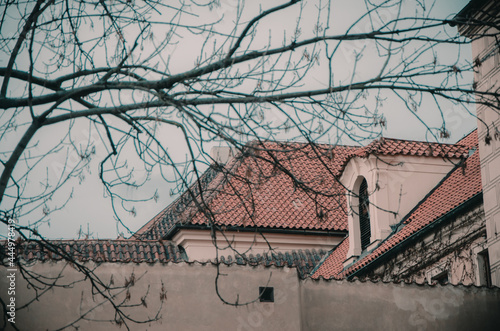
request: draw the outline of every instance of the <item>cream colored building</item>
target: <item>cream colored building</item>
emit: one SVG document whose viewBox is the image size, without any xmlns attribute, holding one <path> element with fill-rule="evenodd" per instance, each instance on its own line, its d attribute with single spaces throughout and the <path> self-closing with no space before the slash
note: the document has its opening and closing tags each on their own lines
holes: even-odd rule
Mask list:
<svg viewBox="0 0 500 331">
<path fill-rule="evenodd" d="M 487 245 L 493 284 L 500 286 L 500 130 L 500 110 L 498 98 L 478 93 L 476 97 L 477 103 L 478 130 L 484 205 L 488 241 Z M 475 82 L 477 91 L 497 92 L 500 87 L 500 45 L 498 39 L 499 16 L 500 4 L 496 1 L 471 1 L 458 16 L 464 23 L 489 22 L 492 26 L 463 24 L 459 26 L 459 32 L 472 40 L 472 57 L 475 64 Z"/>
</svg>

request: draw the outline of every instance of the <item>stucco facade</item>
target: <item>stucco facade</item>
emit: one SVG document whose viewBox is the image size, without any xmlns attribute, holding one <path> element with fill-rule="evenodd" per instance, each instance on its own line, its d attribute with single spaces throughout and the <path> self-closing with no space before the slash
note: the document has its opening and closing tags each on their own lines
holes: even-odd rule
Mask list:
<svg viewBox="0 0 500 331">
<path fill-rule="evenodd" d="M 401 280 L 420 283 L 434 283 L 438 282 L 469 285 L 488 286 L 488 271 L 484 266 L 483 255 L 486 248 L 486 234 L 484 210 L 480 201 L 476 201 L 475 205 L 467 207 L 466 212 L 451 216 L 426 234 L 423 234 L 408 245 L 400 247 L 382 263 L 364 276 L 373 279 L 381 279 L 386 281 Z"/>
<path fill-rule="evenodd" d="M 242 304 L 248 301 L 257 300 L 247 305 L 232 306 L 224 304 L 217 295 L 214 283 L 217 273 L 217 266 L 210 264 L 169 263 L 165 264 L 105 263 L 100 265 L 91 265 L 102 280 L 117 288 L 109 292 L 116 297 L 114 302 L 137 306 L 123 309 L 130 317 L 138 320 L 157 317 L 158 320 L 144 324 L 128 324 L 132 330 L 312 330 L 399 330 L 494 330 L 500 321 L 500 289 L 492 289 L 458 286 L 430 286 L 426 285 L 361 282 L 300 280 L 294 268 L 270 268 L 232 265 L 220 267 L 218 286 L 221 297 L 229 302 Z M 112 307 L 98 296 L 92 297 L 89 282 L 82 282 L 82 275 L 64 262 L 35 263 L 29 270 L 54 277 L 64 275 L 58 282 L 69 286 L 65 288 L 53 288 L 42 294 L 39 301 L 32 302 L 30 306 L 16 312 L 16 326 L 22 330 L 39 330 L 54 329 L 70 325 L 81 330 L 123 330 L 124 326 L 113 319 L 114 313 Z M 19 280 L 16 298 L 20 307 L 35 297 L 33 289 L 27 287 L 24 280 Z M 259 302 L 258 295 L 260 286 L 274 287 L 274 302 Z M 5 284 L 6 269 L 2 268 L 0 272 L 1 285 Z M 2 299 L 6 292 L 1 291 Z M 6 330 L 13 330 L 9 325 Z"/>
<path fill-rule="evenodd" d="M 295 269 L 233 266 L 220 265 L 220 276 L 217 286 L 221 299 L 217 296 L 215 282 L 218 268 L 211 264 L 201 264 L 173 263 L 163 264 L 106 263 L 99 265 L 89 264 L 102 281 L 114 287 L 109 293 L 117 304 L 124 304 L 120 308 L 132 318 L 139 321 L 157 317 L 158 321 L 142 324 L 128 323 L 132 330 L 244 330 L 256 328 L 271 330 L 300 330 L 300 321 L 298 279 Z M 16 326 L 22 330 L 51 330 L 73 324 L 83 330 L 123 330 L 124 326 L 116 322 L 113 308 L 99 295 L 92 296 L 92 290 L 88 281 L 83 281 L 83 275 L 64 262 L 36 263 L 30 270 L 47 276 L 58 277 L 61 271 L 63 276 L 57 283 L 68 288 L 53 287 L 41 295 L 39 301 L 32 302 L 27 308 L 18 310 L 16 316 Z M 275 288 L 275 303 L 256 302 L 246 305 L 235 307 L 223 303 L 222 299 L 230 302 L 243 304 L 258 299 L 259 286 L 271 286 Z M 26 281 L 18 278 L 16 299 L 19 308 L 35 297 L 34 291 L 26 286 Z M 6 278 L 5 269 L 1 268 L 0 273 L 2 288 Z M 125 305 L 138 305 L 128 309 Z M 2 291 L 2 299 L 6 293 Z"/>
<path fill-rule="evenodd" d="M 500 159 L 500 116 L 498 102 L 495 98 L 478 93 L 476 97 L 478 103 L 477 108 L 479 147 L 481 162 L 482 181 L 488 243 L 488 248 L 493 284 L 500 286 Z M 472 58 L 475 64 L 475 87 L 477 91 L 497 91 L 500 87 L 500 54 L 498 41 L 494 35 L 500 32 L 493 26 L 473 24 L 474 25 L 459 25 L 459 32 L 472 40 Z M 457 16 L 465 22 L 476 19 L 491 22 L 499 17 L 500 7 L 497 1 L 480 1 L 474 0 Z M 491 103 L 495 107 L 489 107 L 487 103 Z"/>
<path fill-rule="evenodd" d="M 232 231 L 216 232 L 217 245 L 214 245 L 214 240 L 209 231 L 197 229 L 181 229 L 172 237 L 172 241 L 177 245 L 184 248 L 187 256 L 190 261 L 194 261 L 203 262 L 211 260 L 219 254 L 219 256 L 233 256 L 241 254 L 251 255 L 270 253 L 289 252 L 295 250 L 322 250 L 327 251 L 337 246 L 342 239 L 341 234 L 333 235 L 326 233 L 293 234 L 287 233 L 264 233 L 260 231 Z"/>
<path fill-rule="evenodd" d="M 496 330 L 500 322 L 500 316 L 496 313 L 500 307 L 500 298 L 497 290 L 488 290 L 484 288 L 453 286 L 434 286 L 409 284 L 335 281 L 327 282 L 308 279 L 301 284 L 302 322 L 302 330 L 460 330 Z"/>
<path fill-rule="evenodd" d="M 399 223 L 421 199 L 425 197 L 460 160 L 459 158 L 442 158 L 422 156 L 390 155 L 384 156 L 370 155 L 365 158 L 354 158 L 349 161 L 340 179 L 342 183 L 348 190 L 348 206 L 350 206 L 348 216 L 349 242 L 349 250 L 345 264 L 351 263 L 353 259 L 362 253 L 361 244 L 359 239 L 360 235 L 359 222 L 357 209 L 358 205 L 358 191 L 359 181 L 363 178 L 367 180 L 370 203 L 369 210 L 371 230 L 370 249 L 386 238 L 392 231 L 391 227 Z"/>
</svg>

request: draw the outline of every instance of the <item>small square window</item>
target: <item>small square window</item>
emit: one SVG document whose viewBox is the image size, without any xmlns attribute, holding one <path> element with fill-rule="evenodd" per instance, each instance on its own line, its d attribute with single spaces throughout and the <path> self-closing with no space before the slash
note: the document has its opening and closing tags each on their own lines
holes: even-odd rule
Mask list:
<svg viewBox="0 0 500 331">
<path fill-rule="evenodd" d="M 274 288 L 272 287 L 259 287 L 259 294 L 260 302 L 274 302 Z"/>
<path fill-rule="evenodd" d="M 438 284 L 443 285 L 448 284 L 449 281 L 448 276 L 448 272 L 444 271 L 444 272 L 438 274 L 431 278 L 432 281 Z"/>
</svg>

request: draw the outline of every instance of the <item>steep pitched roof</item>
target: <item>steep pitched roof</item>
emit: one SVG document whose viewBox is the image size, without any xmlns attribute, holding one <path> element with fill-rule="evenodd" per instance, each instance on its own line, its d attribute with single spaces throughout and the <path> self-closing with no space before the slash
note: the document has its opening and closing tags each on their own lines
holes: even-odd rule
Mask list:
<svg viewBox="0 0 500 331">
<path fill-rule="evenodd" d="M 365 267 L 376 259 L 389 252 L 402 243 L 431 224 L 437 221 L 461 205 L 470 200 L 482 192 L 479 152 L 475 151 L 463 164 L 456 167 L 401 221 L 401 226 L 367 255 L 358 260 L 348 268 L 344 269 L 342 264 L 345 260 L 348 249 L 348 240 L 344 240 L 341 245 L 334 249 L 321 265 L 315 271 L 311 278 L 319 278 L 319 277 L 340 279 L 344 278 Z M 477 145 L 477 130 L 473 132 L 457 143 L 474 149 Z"/>
<path fill-rule="evenodd" d="M 256 145 L 248 154 L 239 154 L 223 169 L 209 169 L 211 180 L 202 192 L 206 208 L 197 207 L 190 196 L 185 193 L 136 233 L 136 236 L 150 239 L 165 238 L 176 225 L 188 225 L 206 226 L 209 221 L 224 227 L 241 227 L 301 230 L 346 231 L 346 202 L 343 188 L 337 179 L 347 159 L 354 155 L 358 148 L 345 146 L 315 145 L 300 143 L 290 143 L 266 142 L 261 145 Z M 200 195 L 196 192 L 200 204 Z"/>
<path fill-rule="evenodd" d="M 349 247 L 349 241 L 348 236 L 324 258 L 324 260 L 319 263 L 317 267 L 313 272 L 311 277 L 315 279 L 322 277 L 328 279 L 342 279 L 341 275 L 340 275 L 343 270 L 343 262 L 345 261 L 346 257 Z"/>
<path fill-rule="evenodd" d="M 238 154 L 224 169 L 212 167 L 202 176 L 203 202 L 196 184 L 191 187 L 192 194 L 188 191 L 161 212 L 138 231 L 135 236 L 152 240 L 166 238 L 179 226 L 205 226 L 210 222 L 223 227 L 297 230 L 346 231 L 347 227 L 345 188 L 338 182 L 338 178 L 351 157 L 365 157 L 371 154 L 386 155 L 405 155 L 460 158 L 468 154 L 469 147 L 465 145 L 431 143 L 385 138 L 381 138 L 364 147 L 336 146 L 295 143 L 266 142 L 261 144 L 253 143 L 247 154 Z M 197 197 L 197 206 L 192 198 L 193 195 Z"/>
</svg>

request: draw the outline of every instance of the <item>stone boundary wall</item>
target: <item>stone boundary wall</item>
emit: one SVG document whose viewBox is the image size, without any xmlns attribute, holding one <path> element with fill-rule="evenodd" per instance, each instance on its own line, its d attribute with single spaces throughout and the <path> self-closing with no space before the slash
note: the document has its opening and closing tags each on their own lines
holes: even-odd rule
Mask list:
<svg viewBox="0 0 500 331">
<path fill-rule="evenodd" d="M 319 281 L 308 279 L 301 283 L 302 330 L 449 330 L 497 330 L 500 323 L 500 288 L 489 289 L 472 286 L 436 285 L 401 284 L 376 282 Z"/>
<path fill-rule="evenodd" d="M 493 330 L 500 325 L 500 288 L 491 289 L 459 286 L 431 286 L 427 285 L 313 280 L 300 280 L 295 269 L 257 266 L 221 265 L 218 286 L 222 298 L 228 301 L 241 303 L 258 299 L 258 287 L 263 286 L 274 287 L 274 303 L 256 302 L 237 307 L 223 303 L 216 293 L 215 286 L 217 267 L 211 264 L 170 263 L 166 264 L 105 263 L 94 267 L 102 281 L 115 287 L 110 293 L 116 296 L 114 302 L 138 306 L 129 308 L 123 307 L 124 311 L 137 320 L 158 316 L 158 321 L 142 324 L 129 324 L 130 330 L 235 330 L 240 331 L 263 330 L 442 330 Z M 47 262 L 34 264 L 29 270 L 51 277 L 62 276 L 57 282 L 68 287 L 49 289 L 27 307 L 16 312 L 16 327 L 21 330 L 52 330 L 67 326 L 67 330 L 74 330 L 76 326 L 81 330 L 126 330 L 126 326 L 108 322 L 114 319 L 113 308 L 97 296 L 92 297 L 90 285 L 72 266 L 61 262 Z M 34 293 L 18 272 L 16 282 L 16 306 L 21 307 L 34 298 Z M 0 297 L 6 303 L 8 282 L 6 267 L 0 267 Z M 6 330 L 14 330 L 9 325 Z"/>
</svg>

